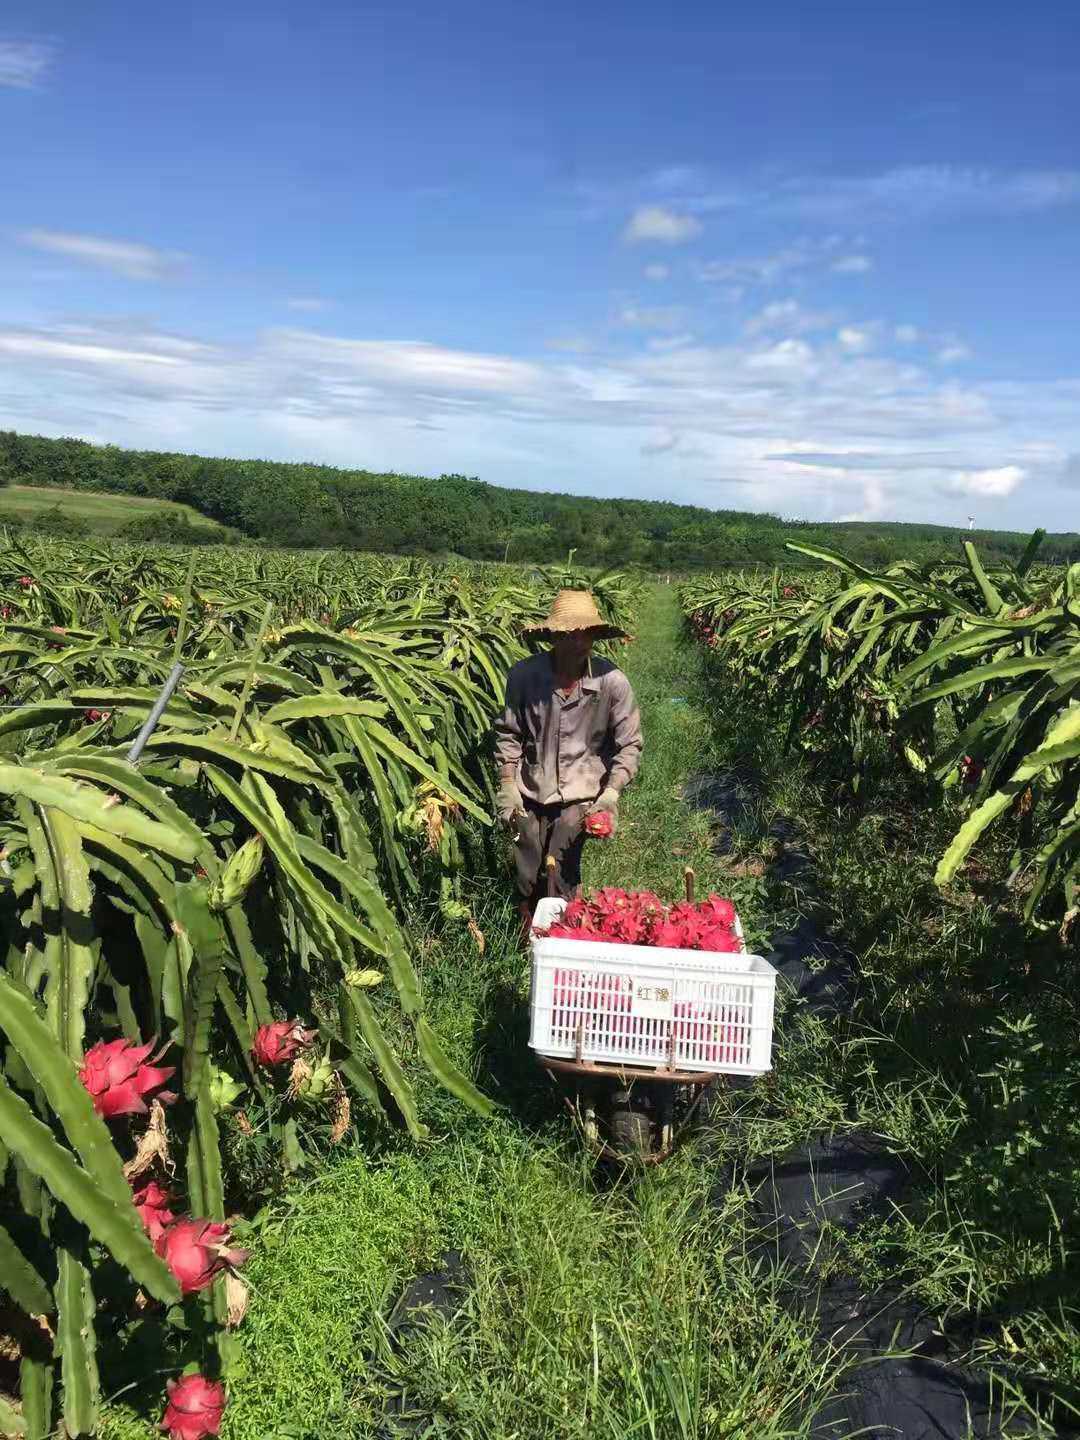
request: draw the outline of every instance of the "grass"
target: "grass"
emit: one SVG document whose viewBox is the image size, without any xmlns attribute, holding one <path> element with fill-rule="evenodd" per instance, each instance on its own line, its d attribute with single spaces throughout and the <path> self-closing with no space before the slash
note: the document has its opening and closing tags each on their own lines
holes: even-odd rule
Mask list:
<svg viewBox="0 0 1080 1440">
<path fill-rule="evenodd" d="M 154 516 L 178 515 L 188 524 L 215 531 L 222 529 L 218 524 L 191 507 L 166 500 L 47 487 L 12 485 L 0 488 L 0 522 L 32 523 L 53 514 L 85 524 L 92 533 L 106 536 L 118 534 L 134 521 Z"/>
<path fill-rule="evenodd" d="M 1066 1386 L 1080 1378 L 1080 1343 L 1071 1304 L 1076 1279 L 1065 1232 L 1074 1215 L 1073 1114 L 1063 1113 L 1053 1067 L 1066 1063 L 1075 988 L 1020 987 L 1002 1004 L 1002 969 L 1022 948 L 993 906 L 943 901 L 928 876 L 948 816 L 924 817 L 897 779 L 872 808 L 840 799 L 834 777 L 781 753 L 774 731 L 679 643 L 675 595 L 663 586 L 651 591 L 627 665 L 643 710 L 647 759 L 623 803 L 617 842 L 587 847 L 586 882 L 677 890 L 685 864 L 695 867 L 700 890 L 734 895 L 756 948 L 773 929 L 807 916 L 836 925 L 858 954 L 862 979 L 857 1019 L 828 1021 L 792 1014 L 788 999 L 772 1075 L 751 1089 L 722 1096 L 712 1127 L 655 1169 L 617 1176 L 594 1167 L 527 1048 L 527 974 L 503 877 L 473 876 L 469 900 L 488 941 L 481 956 L 464 931 L 421 927 L 418 946 L 427 1009 L 453 1055 L 500 1104 L 496 1119 L 484 1123 L 447 1098 L 418 1066 L 413 1077 L 432 1138 L 419 1148 L 385 1131 L 270 1203 L 250 1228 L 252 1298 L 223 1432 L 225 1440 L 355 1440 L 417 1433 L 449 1440 L 713 1440 L 771 1440 L 800 1434 L 841 1367 L 781 1305 L 777 1277 L 754 1260 L 748 1195 L 716 1182 L 730 1157 L 775 1154 L 826 1129 L 865 1125 L 906 1155 L 926 1178 L 905 1210 L 830 1239 L 830 1262 L 872 1288 L 886 1281 L 906 1287 L 964 1337 L 970 1355 L 1001 1366 L 1012 1360 Z M 395 1296 L 447 1250 L 460 1251 L 469 1276 L 454 1314 L 396 1334 L 388 1324 Z M 748 777 L 746 811 L 720 858 L 710 817 L 685 807 L 679 792 L 691 772 L 730 765 Z M 111 1440 L 148 1440 L 160 1393 L 159 1376 L 110 1412 Z M 782 878 L 771 833 L 782 814 L 807 838 L 814 863 Z M 1049 1057 L 1022 1023 L 1029 1005 L 1049 1021 Z M 998 1153 L 1027 1135 L 1026 1151 Z"/>
</svg>

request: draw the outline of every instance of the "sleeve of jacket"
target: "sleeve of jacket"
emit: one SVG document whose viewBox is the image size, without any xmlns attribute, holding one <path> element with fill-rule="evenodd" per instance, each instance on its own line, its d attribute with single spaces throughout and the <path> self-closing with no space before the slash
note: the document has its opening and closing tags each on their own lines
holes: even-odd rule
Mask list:
<svg viewBox="0 0 1080 1440">
<path fill-rule="evenodd" d="M 610 721 L 614 747 L 614 753 L 606 783 L 621 792 L 633 779 L 638 771 L 643 745 L 643 739 L 639 708 L 630 683 L 621 670 L 611 677 Z"/>
<path fill-rule="evenodd" d="M 504 705 L 494 724 L 495 743 L 494 750 L 497 775 L 499 780 L 518 778 L 522 754 L 522 701 L 520 676 L 515 666 L 510 672 L 507 681 Z"/>
</svg>

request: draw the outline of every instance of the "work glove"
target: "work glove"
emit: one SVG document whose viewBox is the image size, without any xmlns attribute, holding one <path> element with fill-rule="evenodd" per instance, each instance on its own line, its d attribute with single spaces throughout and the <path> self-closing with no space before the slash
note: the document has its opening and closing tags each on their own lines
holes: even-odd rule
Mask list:
<svg viewBox="0 0 1080 1440">
<path fill-rule="evenodd" d="M 504 779 L 500 784 L 496 804 L 496 812 L 500 821 L 508 827 L 513 827 L 516 819 L 524 813 L 524 803 L 519 787 L 514 779 Z"/>
<path fill-rule="evenodd" d="M 608 786 L 602 792 L 591 808 L 590 815 L 605 813 L 611 817 L 611 832 L 613 836 L 618 826 L 618 808 L 620 797 L 620 792 L 612 786 Z"/>
</svg>

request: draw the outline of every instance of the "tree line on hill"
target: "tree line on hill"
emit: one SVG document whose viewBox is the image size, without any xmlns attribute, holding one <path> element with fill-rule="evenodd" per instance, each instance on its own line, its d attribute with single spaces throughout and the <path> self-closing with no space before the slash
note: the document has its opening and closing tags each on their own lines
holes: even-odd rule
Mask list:
<svg viewBox="0 0 1080 1440">
<path fill-rule="evenodd" d="M 0 431 L 0 482 L 157 498 L 185 503 L 241 535 L 277 545 L 346 548 L 401 554 L 458 555 L 480 560 L 556 561 L 573 548 L 585 564 L 636 563 L 655 568 L 682 570 L 791 561 L 783 546 L 789 540 L 843 549 L 850 557 L 873 567 L 903 557 L 921 561 L 956 557 L 958 530 L 922 524 L 856 524 L 790 521 L 774 515 L 624 498 L 609 499 L 502 488 L 456 473 L 433 478 L 299 463 L 205 457 L 192 454 L 144 451 Z M 981 531 L 973 535 L 985 560 L 1018 559 L 1028 538 L 1019 532 Z M 1049 535 L 1039 558 L 1058 563 L 1080 560 L 1080 534 Z M 140 538 L 181 539 L 175 519 L 138 521 Z"/>
</svg>

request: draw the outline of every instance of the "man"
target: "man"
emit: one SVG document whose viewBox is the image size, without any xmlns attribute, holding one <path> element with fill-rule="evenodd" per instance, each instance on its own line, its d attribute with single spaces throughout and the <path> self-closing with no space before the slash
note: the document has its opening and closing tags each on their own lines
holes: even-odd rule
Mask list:
<svg viewBox="0 0 1080 1440">
<path fill-rule="evenodd" d="M 553 857 L 556 893 L 570 899 L 579 888 L 585 817 L 601 810 L 610 815 L 614 832 L 621 792 L 637 772 L 643 745 L 638 707 L 627 677 L 611 662 L 591 656 L 595 642 L 624 634 L 604 622 L 589 591 L 561 590 L 544 622 L 529 628 L 550 640 L 550 649 L 516 664 L 509 673 L 504 711 L 495 726 L 499 786 L 498 816 L 515 836 L 517 893 L 523 924 L 529 926 L 535 906 L 546 889 L 546 860 Z"/>
</svg>

